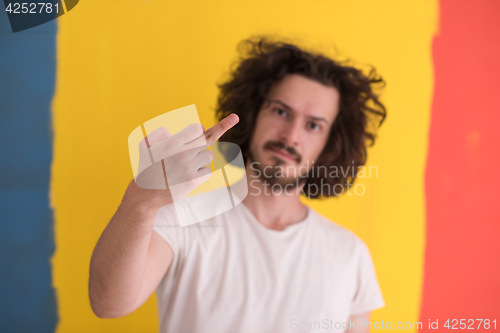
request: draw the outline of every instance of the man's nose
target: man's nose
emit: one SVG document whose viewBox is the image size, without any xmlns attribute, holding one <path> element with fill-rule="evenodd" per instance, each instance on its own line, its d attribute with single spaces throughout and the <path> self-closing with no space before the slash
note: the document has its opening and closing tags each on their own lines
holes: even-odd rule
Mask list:
<svg viewBox="0 0 500 333">
<path fill-rule="evenodd" d="M 280 139 L 284 142 L 285 142 L 287 146 L 297 147 L 299 145 L 300 141 L 301 132 L 300 123 L 301 122 L 296 119 L 293 120 L 288 122 L 287 122 L 284 127 L 280 134 Z"/>
</svg>

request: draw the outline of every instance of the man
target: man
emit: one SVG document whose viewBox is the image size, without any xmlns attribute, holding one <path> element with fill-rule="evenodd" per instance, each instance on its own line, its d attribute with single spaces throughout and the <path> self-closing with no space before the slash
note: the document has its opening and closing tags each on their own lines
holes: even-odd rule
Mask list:
<svg viewBox="0 0 500 333">
<path fill-rule="evenodd" d="M 93 311 L 101 318 L 124 316 L 138 308 L 157 290 L 161 332 L 293 332 L 297 330 L 367 332 L 367 326 L 352 323 L 367 323 L 371 311 L 384 305 L 368 248 L 355 234 L 319 215 L 299 201 L 301 193 L 310 198 L 334 196 L 348 190 L 357 174 L 340 172 L 331 177 L 330 169 L 356 170 L 366 162 L 366 145 L 374 142 L 373 121 L 383 122 L 386 112 L 372 86 L 382 82 L 373 69 L 367 77 L 356 69 L 285 43 L 274 42 L 264 39 L 245 41 L 246 53 L 230 80 L 220 86 L 217 114 L 221 122 L 204 132 L 193 127 L 188 132 L 192 139 L 202 135 L 210 145 L 220 138 L 240 145 L 245 161 L 249 192 L 239 206 L 190 228 L 161 228 L 175 219 L 173 197 L 169 190 L 143 189 L 132 180 L 120 206 L 103 233 L 94 251 L 90 267 L 89 295 Z M 213 158 L 213 154 L 204 149 L 196 154 L 185 154 L 173 163 L 164 163 L 167 170 L 179 170 L 204 180 L 211 171 L 205 167 Z M 166 129 L 149 134 L 148 146 L 159 151 L 174 141 Z"/>
</svg>

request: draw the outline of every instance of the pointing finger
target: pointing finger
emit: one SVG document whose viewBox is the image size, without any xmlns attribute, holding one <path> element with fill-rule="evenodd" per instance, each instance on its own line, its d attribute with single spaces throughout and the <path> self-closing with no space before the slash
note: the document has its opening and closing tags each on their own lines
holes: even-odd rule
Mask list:
<svg viewBox="0 0 500 333">
<path fill-rule="evenodd" d="M 239 117 L 233 113 L 212 127 L 205 131 L 205 138 L 209 146 L 210 145 L 217 141 L 224 133 L 235 125 L 239 122 Z"/>
</svg>

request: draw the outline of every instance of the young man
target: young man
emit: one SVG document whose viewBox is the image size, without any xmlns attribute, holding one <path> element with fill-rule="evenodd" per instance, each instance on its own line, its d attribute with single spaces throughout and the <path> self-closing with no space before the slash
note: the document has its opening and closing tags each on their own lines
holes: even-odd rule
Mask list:
<svg viewBox="0 0 500 333">
<path fill-rule="evenodd" d="M 307 52 L 293 45 L 261 39 L 245 41 L 246 54 L 229 81 L 221 85 L 217 114 L 221 122 L 205 132 L 204 136 L 209 144 L 219 139 L 240 145 L 245 161 L 249 192 L 243 202 L 227 212 L 200 223 L 196 227 L 162 228 L 160 224 L 175 220 L 171 191 L 145 189 L 131 182 L 117 211 L 103 233 L 94 251 L 90 267 L 89 297 L 95 314 L 103 318 L 124 316 L 138 308 L 157 290 L 161 332 L 293 332 L 297 330 L 367 332 L 366 325 L 353 325 L 368 322 L 371 311 L 384 305 L 370 254 L 364 242 L 351 232 L 319 215 L 299 201 L 301 193 L 312 198 L 335 196 L 347 190 L 357 174 L 350 172 L 331 173 L 332 167 L 342 170 L 356 170 L 366 162 L 366 145 L 374 142 L 373 121 L 383 122 L 386 112 L 372 86 L 382 82 L 373 69 L 367 77 L 355 68 L 342 65 L 328 58 Z M 203 167 L 214 156 L 205 150 L 196 155 L 185 156 L 165 167 L 177 168 L 185 173 L 204 177 L 210 171 Z M 160 131 L 151 136 L 148 145 L 153 150 L 169 140 L 170 133 Z"/>
</svg>

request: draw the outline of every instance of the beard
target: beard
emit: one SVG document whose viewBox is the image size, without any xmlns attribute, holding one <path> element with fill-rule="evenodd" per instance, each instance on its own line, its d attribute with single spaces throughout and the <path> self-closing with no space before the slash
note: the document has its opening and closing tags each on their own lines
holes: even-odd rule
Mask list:
<svg viewBox="0 0 500 333">
<path fill-rule="evenodd" d="M 265 165 L 262 163 L 262 159 L 257 151 L 253 149 L 249 149 L 248 154 L 248 158 L 253 168 L 255 168 L 260 171 L 259 176 L 260 181 L 265 185 L 272 186 L 277 184 L 288 189 L 294 189 L 306 182 L 308 174 L 291 177 L 286 176 L 283 171 L 287 169 L 285 161 L 275 156 L 272 157 L 275 162 L 273 165 Z M 285 148 L 284 144 L 277 142 L 270 142 L 265 143 L 263 150 L 274 148 L 284 149 Z M 287 148 L 287 151 L 296 157 L 297 164 L 301 162 L 301 157 L 293 149 Z"/>
</svg>

